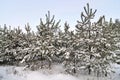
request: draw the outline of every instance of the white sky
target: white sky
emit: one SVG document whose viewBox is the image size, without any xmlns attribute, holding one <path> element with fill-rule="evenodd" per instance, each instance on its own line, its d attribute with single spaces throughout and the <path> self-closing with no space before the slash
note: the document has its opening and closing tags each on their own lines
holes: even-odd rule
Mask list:
<svg viewBox="0 0 120 80">
<path fill-rule="evenodd" d="M 3 24 L 11 25 L 13 27 L 21 26 L 19 27 L 24 28 L 24 25 L 29 22 L 33 30 L 35 29 L 36 25 L 40 24 L 39 23 L 39 19 L 42 18 L 44 19 L 46 17 L 44 16 L 49 10 L 51 13 L 51 15 L 55 15 L 55 19 L 57 20 L 61 19 L 62 22 L 60 23 L 63 24 L 66 20 L 71 26 L 71 28 L 74 28 L 74 25 L 76 25 L 76 21 L 79 20 L 80 20 L 80 14 L 83 10 L 83 7 L 87 4 L 85 3 L 89 3 L 90 5 L 93 9 L 97 9 L 96 18 L 97 20 L 100 16 L 105 15 L 107 19 L 111 18 L 116 19 L 116 18 L 120 19 L 120 0 L 0 0 L 0 25 L 3 26 Z"/>
</svg>

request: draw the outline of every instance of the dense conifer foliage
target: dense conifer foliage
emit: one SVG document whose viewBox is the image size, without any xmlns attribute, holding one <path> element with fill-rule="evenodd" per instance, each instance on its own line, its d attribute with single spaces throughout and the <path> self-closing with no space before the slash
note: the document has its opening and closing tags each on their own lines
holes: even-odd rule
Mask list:
<svg viewBox="0 0 120 80">
<path fill-rule="evenodd" d="M 40 20 L 40 24 L 36 26 L 37 30 L 36 32 L 32 31 L 31 32 L 31 28 L 29 24 L 25 25 L 25 28 L 26 32 L 23 32 L 19 27 L 14 29 L 10 29 L 12 28 L 10 27 L 5 26 L 0 28 L 0 64 L 9 65 L 25 66 L 27 68 L 34 70 L 45 68 L 51 69 L 50 68 L 55 64 L 61 64 L 65 67 L 65 71 L 71 74 L 80 73 L 78 72 L 84 71 L 88 73 L 89 74 L 94 74 L 98 76 L 102 74 L 106 76 L 111 70 L 110 64 L 112 63 L 119 62 L 120 57 L 117 57 L 118 54 L 114 53 L 118 50 L 119 46 L 120 38 L 120 21 L 118 20 L 114 21 L 113 23 L 111 18 L 110 21 L 106 21 L 104 16 L 100 17 L 99 21 L 93 22 L 91 21 L 93 20 L 95 16 L 96 10 L 92 10 L 89 6 L 89 4 L 88 3 L 86 7 L 84 7 L 84 12 L 82 12 L 80 17 L 80 21 L 77 21 L 77 23 L 73 31 L 69 30 L 70 27 L 68 23 L 66 22 L 63 27 L 64 27 L 64 30 L 61 30 L 60 25 L 60 21 L 56 21 L 52 15 L 52 18 L 49 11 L 48 14 L 45 15 L 46 17 L 44 22 L 41 18 Z"/>
</svg>

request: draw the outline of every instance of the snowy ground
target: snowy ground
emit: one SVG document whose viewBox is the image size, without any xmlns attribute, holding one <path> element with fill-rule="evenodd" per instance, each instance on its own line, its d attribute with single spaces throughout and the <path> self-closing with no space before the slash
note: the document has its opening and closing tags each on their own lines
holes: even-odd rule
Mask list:
<svg viewBox="0 0 120 80">
<path fill-rule="evenodd" d="M 120 65 L 114 64 L 113 67 L 114 65 L 114 70 L 117 72 L 113 74 L 112 73 L 111 77 L 107 78 L 103 77 L 96 77 L 85 75 L 74 76 L 67 74 L 61 72 L 63 72 L 63 68 L 60 66 L 54 66 L 54 68 L 50 70 L 47 70 L 43 69 L 45 70 L 35 71 L 24 71 L 23 68 L 10 66 L 0 66 L 0 80 L 120 80 Z"/>
</svg>

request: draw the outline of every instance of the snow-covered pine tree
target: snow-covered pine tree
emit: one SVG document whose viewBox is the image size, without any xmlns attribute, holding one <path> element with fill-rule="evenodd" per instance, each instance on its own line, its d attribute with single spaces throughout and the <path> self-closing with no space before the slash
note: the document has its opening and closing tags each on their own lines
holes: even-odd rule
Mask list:
<svg viewBox="0 0 120 80">
<path fill-rule="evenodd" d="M 17 48 L 20 47 L 20 43 L 18 42 L 20 42 L 19 38 L 18 38 L 21 33 L 21 31 L 18 27 L 18 29 L 11 30 L 10 26 L 9 29 L 8 29 L 5 24 L 3 30 L 1 30 L 1 34 L 2 32 L 1 36 L 3 37 L 2 44 L 4 43 L 4 45 L 2 45 L 2 49 L 1 54 L 3 54 L 2 57 L 4 57 L 4 62 L 7 62 L 5 63 L 11 65 L 16 64 L 17 66 L 18 61 L 17 63 L 18 59 L 17 61 Z"/>
<path fill-rule="evenodd" d="M 0 63 L 2 64 L 6 64 L 5 55 L 4 57 L 5 53 L 4 54 L 5 51 L 5 47 L 8 43 L 7 42 L 7 36 L 6 38 L 7 28 L 5 24 L 3 29 L 1 26 L 0 29 Z"/>
<path fill-rule="evenodd" d="M 61 21 L 56 22 L 54 19 L 54 17 L 53 15 L 51 19 L 50 13 L 49 10 L 47 15 L 46 13 L 46 22 L 44 23 L 41 18 L 40 23 L 40 24 L 41 25 L 37 26 L 38 34 L 37 33 L 38 40 L 39 44 L 40 42 L 41 47 L 40 48 L 41 50 L 40 55 L 41 53 L 41 59 L 42 57 L 45 61 L 46 59 L 49 65 L 48 67 L 50 68 L 53 61 L 53 59 L 55 55 L 58 50 L 56 47 L 56 45 L 54 45 L 55 41 L 57 38 L 58 33 L 60 25 L 59 27 L 59 22 Z M 42 64 L 41 68 L 43 66 Z"/>
<path fill-rule="evenodd" d="M 35 39 L 37 39 L 35 33 L 31 31 L 31 29 L 29 24 L 28 22 L 26 26 L 25 24 L 25 31 L 27 32 L 23 33 L 22 37 L 21 35 L 22 41 L 22 50 L 18 53 L 20 53 L 22 60 L 21 59 L 20 64 L 24 65 L 22 64 L 26 65 L 26 67 L 32 68 L 32 63 L 34 62 L 34 58 L 33 60 L 36 50 L 33 50 L 36 48 L 35 44 L 37 40 Z M 20 57 L 20 56 L 19 55 L 19 57 Z M 31 65 L 31 66 L 30 67 L 30 65 Z"/>
<path fill-rule="evenodd" d="M 110 64 L 112 57 L 111 49 L 112 47 L 109 39 L 108 37 L 110 36 L 104 36 L 105 34 L 108 30 L 106 31 L 107 27 L 108 28 L 105 24 L 104 16 L 100 18 L 98 22 L 93 23 L 90 21 L 94 18 L 96 10 L 93 13 L 93 11 L 90 7 L 89 9 L 89 5 L 88 3 L 86 8 L 85 6 L 84 9 L 85 13 L 82 12 L 81 15 L 81 21 L 78 21 L 78 24 L 76 26 L 76 38 L 78 51 L 80 55 L 81 62 L 80 67 L 85 68 L 86 71 L 87 69 L 89 74 L 91 74 L 91 72 L 93 72 L 98 75 L 100 74 L 98 73 L 104 73 L 106 76 L 108 71 L 109 66 L 110 68 Z"/>
<path fill-rule="evenodd" d="M 77 63 L 75 56 L 76 58 L 75 50 L 74 52 L 74 48 L 75 42 L 74 44 L 75 39 L 74 32 L 69 30 L 70 27 L 68 23 L 67 25 L 67 21 L 64 25 L 64 31 L 59 32 L 59 38 L 58 42 L 59 46 L 59 51 L 57 53 L 59 56 L 59 58 L 65 67 L 67 72 L 70 73 L 76 73 L 76 61 Z"/>
<path fill-rule="evenodd" d="M 57 49 L 56 48 L 54 44 L 55 42 L 56 37 L 58 33 L 57 33 L 59 29 L 59 20 L 57 23 L 54 19 L 54 15 L 51 19 L 50 13 L 49 11 L 47 15 L 46 13 L 46 19 L 44 23 L 42 19 L 40 19 L 40 23 L 37 27 L 37 33 L 35 34 L 36 38 L 34 41 L 34 43 L 32 42 L 34 45 L 31 45 L 31 47 L 29 47 L 31 51 L 26 55 L 22 61 L 22 62 L 26 62 L 27 59 L 28 67 L 35 70 L 40 68 L 44 68 L 46 67 L 51 68 L 51 65 L 53 61 L 52 58 L 54 57 L 54 53 L 55 54 Z M 32 50 L 31 48 L 32 46 Z"/>
<path fill-rule="evenodd" d="M 80 55 L 81 53 L 80 57 L 81 55 L 80 59 L 82 59 L 81 62 L 82 63 L 81 66 L 86 67 L 84 68 L 88 69 L 88 73 L 91 74 L 91 67 L 92 63 L 91 65 L 91 60 L 93 56 L 92 50 L 93 46 L 92 45 L 94 41 L 92 37 L 91 33 L 94 33 L 93 28 L 91 21 L 92 18 L 93 20 L 96 10 L 93 12 L 92 9 L 89 8 L 89 4 L 87 4 L 87 7 L 84 7 L 85 13 L 82 12 L 81 15 L 81 21 L 78 21 L 78 24 L 76 26 L 76 33 L 77 39 L 76 37 L 77 40 L 77 44 L 76 42 L 79 52 Z"/>
<path fill-rule="evenodd" d="M 112 37 L 114 41 L 110 41 L 113 43 L 114 48 L 112 49 L 114 49 L 113 53 L 115 53 L 116 59 L 114 61 L 118 63 L 120 63 L 120 49 L 119 51 L 120 45 L 120 23 L 119 19 L 116 19 L 114 23 L 112 22 L 112 18 L 110 22 L 112 23 L 108 25 L 111 25 L 111 29 L 110 34 L 111 32 L 111 39 Z"/>
</svg>

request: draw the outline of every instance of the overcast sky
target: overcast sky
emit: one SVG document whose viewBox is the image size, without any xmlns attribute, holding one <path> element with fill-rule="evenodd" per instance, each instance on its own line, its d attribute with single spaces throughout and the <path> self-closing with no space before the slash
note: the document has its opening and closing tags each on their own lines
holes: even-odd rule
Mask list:
<svg viewBox="0 0 120 80">
<path fill-rule="evenodd" d="M 49 10 L 51 13 L 51 15 L 55 15 L 55 19 L 57 20 L 61 19 L 62 22 L 60 23 L 62 24 L 66 21 L 70 24 L 72 28 L 73 28 L 76 23 L 77 20 L 80 20 L 80 14 L 83 10 L 83 7 L 87 4 L 85 3 L 89 3 L 90 5 L 93 9 L 97 9 L 96 17 L 94 18 L 98 19 L 99 16 L 105 15 L 107 19 L 111 18 L 116 19 L 116 18 L 120 19 L 120 0 L 0 0 L 0 25 L 3 26 L 3 24 L 11 25 L 13 27 L 21 26 L 21 28 L 23 28 L 25 24 L 29 22 L 32 28 L 34 30 L 36 25 L 40 24 L 39 23 L 40 18 L 45 18 L 44 14 L 45 15 Z"/>
</svg>

